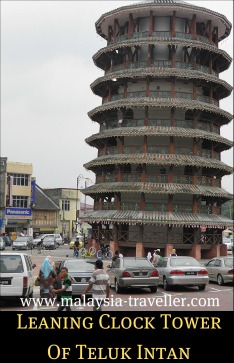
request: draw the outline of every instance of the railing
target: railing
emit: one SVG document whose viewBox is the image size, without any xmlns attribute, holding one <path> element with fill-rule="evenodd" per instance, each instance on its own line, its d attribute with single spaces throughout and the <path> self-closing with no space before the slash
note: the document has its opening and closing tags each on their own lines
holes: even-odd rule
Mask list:
<svg viewBox="0 0 234 363">
<path fill-rule="evenodd" d="M 214 186 L 221 188 L 221 180 L 219 179 L 203 176 L 181 175 L 172 175 L 172 183 L 179 184 L 199 185 L 212 186 L 212 180 Z M 145 181 L 147 183 L 168 183 L 169 175 L 165 174 L 164 175 L 160 174 L 147 174 Z M 125 182 L 144 182 L 142 174 L 130 173 L 121 173 L 122 181 Z M 117 173 L 107 173 L 103 175 L 104 183 L 114 182 L 118 182 L 118 177 Z M 96 184 L 102 183 L 102 175 L 96 175 Z M 197 178 L 197 184 L 193 183 L 195 178 Z"/>
<path fill-rule="evenodd" d="M 180 233 L 172 232 L 168 233 L 164 231 L 159 233 L 158 231 L 152 232 L 144 231 L 143 236 L 143 242 L 148 244 L 152 244 L 152 248 L 160 245 L 160 249 L 164 247 L 166 243 L 172 243 L 177 249 L 176 245 L 184 245 L 191 246 L 191 248 L 193 244 L 209 245 L 213 245 L 222 244 L 222 234 L 209 234 L 204 233 L 199 235 L 195 235 L 192 233 Z M 116 232 L 117 236 L 117 242 L 120 243 L 123 248 L 125 244 L 138 242 L 142 240 L 142 236 L 141 231 L 135 231 L 134 233 L 130 231 L 123 231 L 119 230 Z M 101 242 L 102 240 L 107 241 L 111 241 L 115 240 L 112 230 L 102 229 L 92 229 L 92 239 Z M 135 247 L 135 245 L 132 246 Z"/>
<path fill-rule="evenodd" d="M 175 67 L 172 60 L 154 60 L 153 63 L 149 64 L 148 61 L 130 62 L 128 62 L 112 66 L 105 72 L 106 75 L 110 73 L 130 69 L 148 68 L 152 68 L 156 69 L 161 68 L 165 69 L 166 68 L 173 68 L 190 70 L 194 70 L 203 72 L 203 73 L 215 75 L 217 77 L 219 77 L 219 73 L 207 66 L 202 65 L 195 63 L 195 64 L 188 62 L 184 62 L 176 61 L 175 63 Z"/>
<path fill-rule="evenodd" d="M 130 35 L 130 37 L 126 34 L 120 35 L 108 42 L 107 45 L 121 43 L 127 40 L 134 39 L 142 39 L 152 37 L 154 37 L 158 39 L 163 41 L 166 40 L 184 39 L 195 40 L 193 34 L 189 33 L 181 32 L 176 32 L 175 38 L 174 35 L 173 37 L 171 31 L 153 31 L 151 36 L 148 31 L 143 31 L 145 32 L 135 32 Z M 197 35 L 197 41 L 199 41 L 203 43 L 210 44 L 210 40 L 206 37 L 201 35 Z M 212 39 L 212 45 L 216 45 L 216 44 Z"/>
<path fill-rule="evenodd" d="M 99 157 L 106 155 L 128 154 L 140 154 L 145 153 L 149 154 L 153 153 L 158 154 L 183 155 L 190 156 L 194 156 L 193 149 L 194 148 L 188 147 L 175 147 L 174 149 L 174 153 L 171 154 L 169 150 L 169 146 L 165 145 L 158 146 L 154 145 L 147 145 L 146 150 L 147 151 L 143 151 L 145 150 L 143 145 L 131 145 L 127 146 L 123 146 L 123 152 L 121 152 L 121 150 L 120 146 L 116 146 L 99 149 L 98 154 Z M 211 150 L 203 149 L 198 149 L 197 151 L 197 155 L 201 157 L 209 158 L 211 159 L 212 158 L 212 154 Z M 213 158 L 219 160 L 220 160 L 220 153 L 214 152 L 213 153 Z M 106 149 L 106 153 L 105 155 L 105 151 Z"/>
<path fill-rule="evenodd" d="M 167 212 L 168 208 L 168 207 L 167 203 L 145 203 L 145 207 L 144 211 L 153 212 Z M 214 207 L 206 205 L 199 205 L 197 211 L 197 213 L 202 214 L 212 214 L 212 207 L 214 210 L 214 214 L 217 215 L 221 215 L 222 213 L 222 208 L 216 206 Z M 120 210 L 123 211 L 141 211 L 141 203 L 139 202 L 121 202 L 120 206 Z M 193 213 L 193 206 L 188 204 L 175 204 L 175 202 L 172 206 L 172 212 L 175 213 L 189 213 L 189 214 Z M 102 210 L 116 210 L 115 203 L 113 202 L 103 202 L 102 206 Z M 94 210 L 100 210 L 98 201 L 94 204 Z"/>
<path fill-rule="evenodd" d="M 134 92 L 128 92 L 127 95 L 123 94 L 116 94 L 109 96 L 103 98 L 103 104 L 114 101 L 122 99 L 135 98 L 143 98 L 147 97 L 160 98 L 177 98 L 193 100 L 198 100 L 207 103 L 216 104 L 214 105 L 219 106 L 219 101 L 212 99 L 208 96 L 201 95 L 197 95 L 196 99 L 194 99 L 193 93 L 184 92 L 180 92 L 176 91 L 172 97 L 171 91 L 151 91 L 149 92 L 149 96 L 146 95 L 146 91 L 136 91 Z"/>
<path fill-rule="evenodd" d="M 220 135 L 220 127 L 215 125 L 213 125 L 213 129 L 212 130 L 212 125 L 208 122 L 204 120 L 205 121 L 197 121 L 196 125 L 197 129 L 215 133 Z M 150 117 L 147 121 L 147 126 L 162 127 L 171 127 L 171 121 L 168 119 L 151 119 Z M 140 118 L 142 119 L 127 119 L 123 120 L 122 124 L 122 127 L 143 127 L 144 125 L 144 119 Z M 174 120 L 174 124 L 173 127 L 178 127 L 183 128 L 194 129 L 194 121 L 192 120 Z M 105 131 L 103 130 L 110 129 L 118 128 L 121 126 L 120 125 L 116 119 L 109 119 L 105 126 L 101 125 L 100 128 L 100 132 Z"/>
</svg>

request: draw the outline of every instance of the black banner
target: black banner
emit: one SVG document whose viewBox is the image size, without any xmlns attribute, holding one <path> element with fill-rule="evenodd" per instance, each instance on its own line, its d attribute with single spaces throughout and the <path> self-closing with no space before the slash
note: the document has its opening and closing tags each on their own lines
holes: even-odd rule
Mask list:
<svg viewBox="0 0 234 363">
<path fill-rule="evenodd" d="M 26 362 L 31 362 L 33 358 L 44 362 L 61 361 L 73 362 L 80 358 L 84 362 L 98 359 L 106 361 L 139 360 L 148 360 L 146 361 L 177 359 L 197 362 L 206 359 L 210 361 L 217 359 L 217 348 L 224 351 L 226 357 L 231 357 L 233 353 L 232 338 L 232 312 L 154 312 L 113 312 L 109 311 L 97 312 L 41 312 L 37 311 L 17 312 L 5 312 L 0 313 L 2 332 L 2 353 L 7 352 L 7 359 L 12 361 L 16 359 Z"/>
</svg>

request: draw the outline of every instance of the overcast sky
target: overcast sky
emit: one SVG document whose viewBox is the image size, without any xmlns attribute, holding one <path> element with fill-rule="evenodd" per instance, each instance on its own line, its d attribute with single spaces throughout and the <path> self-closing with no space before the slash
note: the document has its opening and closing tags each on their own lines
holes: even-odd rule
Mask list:
<svg viewBox="0 0 234 363">
<path fill-rule="evenodd" d="M 86 144 L 85 139 L 98 131 L 98 125 L 90 120 L 87 113 L 95 107 L 101 105 L 101 99 L 93 94 L 89 85 L 97 78 L 103 75 L 103 71 L 99 70 L 93 63 L 92 56 L 101 48 L 106 46 L 106 42 L 96 34 L 95 23 L 102 14 L 121 6 L 136 2 L 137 1 L 1 1 L 1 156 L 7 157 L 9 161 L 33 163 L 33 174 L 41 187 L 54 188 L 58 187 L 75 188 L 77 176 L 81 174 L 94 180 L 94 174 L 84 169 L 83 165 L 97 157 L 97 150 Z M 233 1 L 189 1 L 224 14 L 233 24 Z M 233 31 L 228 39 L 221 42 L 220 47 L 225 50 L 233 57 Z M 233 122 L 228 125 L 222 128 L 222 135 L 227 138 L 233 140 Z M 223 188 L 232 193 L 233 187 L 233 176 L 226 176 L 223 181 Z M 220 77 L 233 85 L 233 63 L 229 70 L 222 73 Z M 220 103 L 222 108 L 233 114 L 233 107 L 232 96 Z M 222 161 L 229 165 L 233 165 L 233 150 L 222 153 Z"/>
</svg>

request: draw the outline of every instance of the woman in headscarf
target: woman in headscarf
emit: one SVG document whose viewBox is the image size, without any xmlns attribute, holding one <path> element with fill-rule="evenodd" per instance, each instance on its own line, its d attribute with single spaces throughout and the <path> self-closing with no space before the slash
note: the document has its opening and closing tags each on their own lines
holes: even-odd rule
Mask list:
<svg viewBox="0 0 234 363">
<path fill-rule="evenodd" d="M 53 294 L 51 293 L 51 289 L 53 289 L 53 285 L 56 275 L 54 267 L 51 262 L 50 258 L 46 257 L 43 262 L 41 266 L 39 271 L 40 291 L 40 298 L 53 298 Z"/>
</svg>

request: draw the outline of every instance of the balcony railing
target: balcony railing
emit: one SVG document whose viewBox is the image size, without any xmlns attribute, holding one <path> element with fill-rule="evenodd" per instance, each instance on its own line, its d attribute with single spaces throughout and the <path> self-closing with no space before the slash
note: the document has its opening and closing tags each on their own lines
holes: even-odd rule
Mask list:
<svg viewBox="0 0 234 363">
<path fill-rule="evenodd" d="M 202 102 L 213 104 L 217 106 L 219 106 L 219 101 L 212 99 L 208 96 L 201 95 L 197 95 L 196 99 L 194 99 L 193 93 L 175 91 L 174 96 L 172 96 L 171 91 L 151 91 L 149 92 L 149 96 L 146 95 L 146 91 L 137 91 L 135 92 L 128 92 L 126 95 L 122 93 L 123 94 L 116 94 L 109 96 L 103 98 L 103 104 L 114 101 L 122 99 L 135 98 L 143 98 L 147 97 L 154 98 L 174 98 L 194 100 L 198 100 Z"/>
<path fill-rule="evenodd" d="M 167 145 L 163 145 L 159 146 L 155 145 L 147 145 L 146 147 L 146 151 L 144 151 L 145 149 L 143 145 L 132 145 L 130 146 L 123 146 L 123 152 L 121 152 L 121 150 L 120 146 L 116 146 L 99 149 L 98 154 L 99 158 L 101 156 L 107 155 L 128 154 L 140 154 L 145 153 L 152 154 L 150 153 L 161 154 L 183 155 L 190 156 L 194 156 L 193 149 L 194 148 L 184 147 L 175 147 L 174 149 L 174 153 L 170 153 L 169 146 Z M 208 158 L 212 158 L 212 151 L 207 149 L 198 149 L 197 151 L 197 155 L 203 157 Z M 219 160 L 220 160 L 220 153 L 214 152 L 213 153 L 213 158 Z M 105 153 L 106 150 L 106 155 Z"/>
<path fill-rule="evenodd" d="M 219 73 L 207 66 L 202 65 L 198 64 L 193 64 L 188 62 L 184 62 L 176 61 L 174 66 L 173 62 L 170 60 L 154 60 L 153 63 L 149 64 L 148 61 L 130 62 L 123 63 L 121 64 L 115 65 L 108 69 L 105 73 L 106 75 L 110 73 L 115 72 L 122 71 L 126 69 L 152 68 L 154 69 L 161 68 L 165 69 L 166 68 L 173 68 L 189 70 L 193 70 L 200 71 L 207 74 L 211 74 L 217 77 L 219 77 Z"/>
<path fill-rule="evenodd" d="M 171 32 L 169 31 L 153 31 L 151 36 L 148 31 L 143 31 L 145 32 L 135 32 L 130 35 L 130 38 L 127 33 L 116 37 L 115 39 L 110 39 L 112 40 L 106 44 L 116 44 L 121 43 L 127 40 L 133 39 L 137 39 L 141 40 L 145 38 L 152 37 L 156 38 L 163 41 L 166 40 L 172 40 L 181 39 L 179 40 L 185 39 L 194 40 L 194 38 L 193 34 L 189 33 L 181 32 L 176 32 L 176 36 L 174 37 L 173 37 Z M 206 37 L 201 35 L 197 35 L 197 41 L 199 41 L 206 44 L 210 44 L 210 40 Z M 216 46 L 215 42 L 213 41 L 212 40 L 212 45 Z"/>
<path fill-rule="evenodd" d="M 145 209 L 143 210 L 150 212 L 167 212 L 168 208 L 168 207 L 167 203 L 145 203 Z M 193 213 L 193 205 L 191 204 L 178 204 L 174 203 L 172 206 L 172 212 L 175 213 Z M 212 214 L 212 209 L 214 209 L 214 214 L 219 215 L 221 215 L 222 211 L 222 208 L 217 206 L 214 207 L 206 205 L 199 205 L 197 211 L 197 213 L 204 214 Z M 120 210 L 123 211 L 141 211 L 141 203 L 139 202 L 121 202 L 120 206 Z M 102 210 L 115 210 L 115 203 L 113 202 L 104 202 L 102 205 Z M 94 210 L 100 210 L 99 205 L 99 203 L 95 203 L 94 206 Z"/>
<path fill-rule="evenodd" d="M 195 177 L 197 181 L 197 185 L 212 186 L 212 182 L 215 187 L 221 188 L 221 180 L 215 178 L 203 176 L 181 175 L 171 175 L 172 183 L 179 184 L 184 184 L 195 185 Z M 145 183 L 169 183 L 169 175 L 165 174 L 164 175 L 160 174 L 146 174 L 145 179 Z M 126 173 L 122 172 L 121 175 L 123 182 L 144 182 L 143 174 L 137 173 Z M 118 181 L 118 177 L 117 173 L 105 173 L 102 175 L 96 175 L 96 184 L 102 183 L 102 180 L 104 180 L 104 183 L 116 182 Z"/>
<path fill-rule="evenodd" d="M 205 121 L 197 121 L 197 129 L 215 133 L 220 135 L 220 127 L 213 125 L 213 129 L 212 126 L 209 122 Z M 147 121 L 148 126 L 161 127 L 171 127 L 171 121 L 168 119 L 153 119 L 149 118 Z M 122 127 L 143 127 L 144 125 L 144 119 L 127 119 L 122 121 Z M 183 128 L 194 129 L 194 124 L 193 120 L 174 120 L 174 124 L 173 127 L 178 127 Z M 105 127 L 101 125 L 100 130 L 101 132 L 106 129 L 110 129 L 119 128 L 120 126 L 117 120 L 113 118 L 113 120 L 109 119 Z"/>
</svg>

